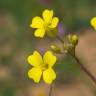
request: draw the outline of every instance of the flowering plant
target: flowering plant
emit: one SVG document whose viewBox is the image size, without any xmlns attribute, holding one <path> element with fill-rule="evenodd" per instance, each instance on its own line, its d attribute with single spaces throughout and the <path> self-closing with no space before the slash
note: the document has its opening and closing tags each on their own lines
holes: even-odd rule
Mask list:
<svg viewBox="0 0 96 96">
<path fill-rule="evenodd" d="M 63 39 L 59 36 L 58 36 L 57 32 L 58 34 L 58 29 L 57 29 L 59 22 L 59 18 L 57 17 L 53 17 L 54 13 L 53 10 L 49 10 L 47 9 L 43 11 L 42 16 L 43 18 L 37 16 L 32 19 L 32 23 L 30 25 L 31 28 L 35 28 L 36 29 L 34 33 L 35 38 L 36 37 L 43 38 L 45 36 L 51 37 L 52 38 L 56 38 L 60 41 L 63 46 L 63 51 L 56 45 L 54 45 L 50 46 L 50 52 L 48 49 L 47 53 L 46 51 L 43 57 L 42 56 L 38 51 L 34 51 L 33 54 L 29 55 L 27 59 L 28 63 L 33 66 L 28 72 L 28 76 L 29 78 L 34 80 L 35 83 L 39 83 L 41 79 L 41 75 L 45 83 L 49 84 L 50 85 L 51 85 L 50 89 L 49 96 L 51 96 L 52 88 L 52 84 L 53 82 L 56 78 L 56 73 L 53 69 L 54 64 L 56 64 L 56 59 L 57 61 L 56 55 L 55 57 L 54 53 L 59 54 L 65 54 L 70 55 L 75 58 L 75 59 L 78 63 L 81 68 L 82 69 L 83 69 L 86 74 L 87 72 L 87 74 L 96 84 L 96 79 L 89 71 L 80 61 L 76 56 L 75 51 L 77 45 L 79 41 L 79 39 L 78 35 L 74 34 L 70 34 L 66 36 L 67 38 L 67 42 L 65 43 Z M 92 17 L 90 24 L 91 22 L 92 27 L 96 30 L 96 17 L 95 17 L 93 19 Z"/>
</svg>

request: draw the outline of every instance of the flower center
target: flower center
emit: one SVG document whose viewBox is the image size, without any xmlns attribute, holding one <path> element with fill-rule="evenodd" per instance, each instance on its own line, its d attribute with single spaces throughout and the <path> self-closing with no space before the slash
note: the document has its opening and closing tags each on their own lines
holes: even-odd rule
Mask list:
<svg viewBox="0 0 96 96">
<path fill-rule="evenodd" d="M 49 27 L 51 24 L 51 22 L 47 23 L 44 24 L 44 28 L 47 32 L 50 28 Z"/>
</svg>

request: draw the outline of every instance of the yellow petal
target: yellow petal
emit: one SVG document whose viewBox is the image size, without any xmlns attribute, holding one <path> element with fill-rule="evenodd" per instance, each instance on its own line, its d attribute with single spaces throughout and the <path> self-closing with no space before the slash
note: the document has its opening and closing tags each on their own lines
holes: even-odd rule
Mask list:
<svg viewBox="0 0 96 96">
<path fill-rule="evenodd" d="M 41 65 L 42 63 L 43 65 L 43 61 L 41 55 L 36 51 L 34 51 L 33 55 L 28 56 L 27 60 L 29 64 L 30 64 L 35 67 L 40 67 Z"/>
<path fill-rule="evenodd" d="M 42 28 L 44 23 L 43 19 L 37 16 L 38 17 L 34 17 L 32 20 L 32 25 L 31 23 L 30 27 L 35 28 Z"/>
<path fill-rule="evenodd" d="M 45 34 L 45 30 L 43 29 L 37 29 L 34 34 L 36 36 L 34 37 L 39 37 L 43 38 Z"/>
<path fill-rule="evenodd" d="M 52 68 L 50 68 L 46 70 L 43 72 L 43 78 L 45 82 L 45 83 L 49 84 L 53 83 L 51 82 L 56 79 L 56 74 Z"/>
<path fill-rule="evenodd" d="M 56 56 L 53 55 L 51 51 L 47 51 L 44 55 L 43 60 L 44 60 L 44 64 L 48 64 L 49 67 L 51 67 L 55 64 L 56 60 Z"/>
<path fill-rule="evenodd" d="M 94 28 L 95 30 L 96 28 L 96 17 L 93 17 L 91 20 L 90 24 L 91 22 L 91 24 Z"/>
<path fill-rule="evenodd" d="M 57 17 L 54 17 L 52 20 L 52 22 L 50 26 L 48 27 L 53 28 L 57 27 L 59 20 Z"/>
<path fill-rule="evenodd" d="M 28 71 L 28 77 L 34 80 L 34 82 L 38 83 L 40 80 L 42 74 L 42 70 L 38 68 L 34 68 L 36 67 L 33 68 Z"/>
<path fill-rule="evenodd" d="M 51 22 L 53 15 L 53 10 L 49 10 L 47 9 L 43 11 L 43 17 L 46 23 L 47 21 L 47 23 Z"/>
</svg>

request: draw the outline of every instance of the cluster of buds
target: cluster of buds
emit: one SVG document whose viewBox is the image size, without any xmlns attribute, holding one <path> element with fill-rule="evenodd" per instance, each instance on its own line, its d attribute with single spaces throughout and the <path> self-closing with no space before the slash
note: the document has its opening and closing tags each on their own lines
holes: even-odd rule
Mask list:
<svg viewBox="0 0 96 96">
<path fill-rule="evenodd" d="M 51 45 L 51 47 L 50 47 L 52 51 L 58 54 L 61 54 L 62 53 L 59 46 L 55 45 Z"/>
<path fill-rule="evenodd" d="M 75 49 L 78 43 L 79 38 L 76 34 L 72 35 L 70 33 L 67 37 L 67 44 L 64 44 L 64 47 L 65 53 L 71 53 L 73 56 L 75 53 Z"/>
<path fill-rule="evenodd" d="M 51 48 L 52 51 L 58 54 L 67 53 L 65 54 L 70 53 L 73 55 L 76 47 L 78 43 L 79 37 L 75 34 L 69 34 L 67 37 L 67 43 L 63 42 L 63 48 L 64 50 L 62 52 L 60 47 L 56 45 L 52 45 Z"/>
</svg>

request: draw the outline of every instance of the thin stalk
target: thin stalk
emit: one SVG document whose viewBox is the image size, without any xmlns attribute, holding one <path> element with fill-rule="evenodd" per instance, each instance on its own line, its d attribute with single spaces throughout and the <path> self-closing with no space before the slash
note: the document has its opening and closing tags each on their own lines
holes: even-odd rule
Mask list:
<svg viewBox="0 0 96 96">
<path fill-rule="evenodd" d="M 77 57 L 75 55 L 74 57 L 75 59 L 83 71 L 93 80 L 96 85 L 96 79 L 89 71 L 86 67 L 82 64 L 81 63 Z"/>
<path fill-rule="evenodd" d="M 64 43 L 63 39 L 59 36 L 57 35 L 56 37 L 60 42 L 64 44 Z"/>
<path fill-rule="evenodd" d="M 53 84 L 51 84 L 50 87 L 49 91 L 49 95 L 47 96 L 52 96 Z"/>
</svg>

